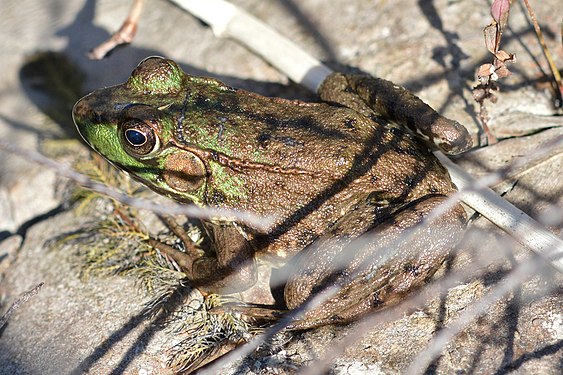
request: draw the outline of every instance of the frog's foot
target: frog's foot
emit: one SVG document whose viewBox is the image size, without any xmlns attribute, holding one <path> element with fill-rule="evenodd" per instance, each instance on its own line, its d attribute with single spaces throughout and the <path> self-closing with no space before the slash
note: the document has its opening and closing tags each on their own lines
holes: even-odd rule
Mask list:
<svg viewBox="0 0 563 375">
<path fill-rule="evenodd" d="M 331 297 L 306 313 L 303 319 L 293 322 L 288 329 L 306 329 L 328 324 L 349 322 L 369 312 L 392 305 L 400 301 L 407 294 L 425 284 L 445 260 L 449 252 L 461 238 L 466 220 L 465 211 L 458 203 L 430 223 L 422 222 L 424 218 L 446 198 L 442 196 L 431 196 L 412 203 L 402 209 L 391 218 L 355 239 L 341 237 L 336 240 L 328 238 L 322 238 L 305 250 L 299 260 L 295 272 L 290 276 L 285 289 L 285 297 L 288 308 L 294 308 L 302 304 L 312 295 L 330 286 L 337 285 L 340 289 Z M 359 218 L 365 217 L 366 206 L 350 213 L 336 224 L 347 229 L 360 222 Z"/>
<path fill-rule="evenodd" d="M 233 266 L 234 262 L 230 264 L 221 265 L 218 259 L 214 257 L 202 256 L 195 258 L 187 253 L 153 239 L 149 239 L 149 244 L 172 259 L 201 292 L 206 295 L 212 293 L 230 294 L 244 290 L 256 282 L 256 276 L 255 267 L 253 261 L 248 259 L 242 264 L 236 259 L 236 264 L 241 264 L 240 267 Z"/>
</svg>

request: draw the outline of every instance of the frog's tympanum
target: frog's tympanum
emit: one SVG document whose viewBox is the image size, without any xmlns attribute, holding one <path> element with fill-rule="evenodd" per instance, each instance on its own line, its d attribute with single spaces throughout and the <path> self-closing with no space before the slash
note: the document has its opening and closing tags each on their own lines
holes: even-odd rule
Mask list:
<svg viewBox="0 0 563 375">
<path fill-rule="evenodd" d="M 438 217 L 430 213 L 456 189 L 447 172 L 430 151 L 432 146 L 452 155 L 472 146 L 467 130 L 456 122 L 443 118 L 411 93 L 387 81 L 364 75 L 331 74 L 321 85 L 318 95 L 325 103 L 309 103 L 266 97 L 229 87 L 214 79 L 187 75 L 171 60 L 154 57 L 142 61 L 124 84 L 98 90 L 81 99 L 74 107 L 73 116 L 80 133 L 87 143 L 111 162 L 154 190 L 178 201 L 202 206 L 242 211 L 276 219 L 267 229 L 258 231 L 241 222 L 219 218 L 203 222 L 214 251 L 198 256 L 180 251 L 169 254 L 182 268 L 188 278 L 204 292 L 231 293 L 248 289 L 256 282 L 256 261 L 287 269 L 284 293 L 287 308 L 294 308 L 328 286 L 337 285 L 338 291 L 289 327 L 303 329 L 327 324 L 348 322 L 368 312 L 393 304 L 430 278 L 462 235 L 466 219 L 465 212 L 459 204 L 452 205 Z"/>
</svg>

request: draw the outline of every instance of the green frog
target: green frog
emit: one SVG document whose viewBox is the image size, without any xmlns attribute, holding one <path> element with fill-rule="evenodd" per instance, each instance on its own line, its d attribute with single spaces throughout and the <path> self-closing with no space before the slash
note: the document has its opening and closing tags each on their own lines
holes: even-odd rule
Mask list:
<svg viewBox="0 0 563 375">
<path fill-rule="evenodd" d="M 81 135 L 88 144 L 112 163 L 155 191 L 182 203 L 251 213 L 273 219 L 266 229 L 258 230 L 236 220 L 219 217 L 202 222 L 213 250 L 206 252 L 167 250 L 168 255 L 177 262 L 190 280 L 205 293 L 234 293 L 246 290 L 257 282 L 257 262 L 285 270 L 283 295 L 287 309 L 296 308 L 327 287 L 337 286 L 328 298 L 293 321 L 289 328 L 306 329 L 328 324 L 349 322 L 367 313 L 393 304 L 427 281 L 439 267 L 463 233 L 467 215 L 459 204 L 450 205 L 439 217 L 430 213 L 456 189 L 447 172 L 430 151 L 437 148 L 449 154 L 461 153 L 471 147 L 471 139 L 463 126 L 438 114 L 410 92 L 387 81 L 366 75 L 333 73 L 327 77 L 318 90 L 320 104 L 266 97 L 228 86 L 215 79 L 189 76 L 175 62 L 157 56 L 143 60 L 124 84 L 94 91 L 75 104 L 73 118 Z"/>
</svg>

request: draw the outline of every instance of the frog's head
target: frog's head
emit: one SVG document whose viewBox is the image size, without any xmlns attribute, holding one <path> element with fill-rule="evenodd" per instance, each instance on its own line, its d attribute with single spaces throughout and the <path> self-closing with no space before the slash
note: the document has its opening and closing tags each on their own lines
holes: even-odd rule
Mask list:
<svg viewBox="0 0 563 375">
<path fill-rule="evenodd" d="M 95 150 L 115 165 L 128 172 L 134 177 L 158 192 L 182 201 L 191 201 L 202 205 L 207 175 L 206 168 L 200 156 L 185 147 L 180 147 L 174 139 L 174 133 L 179 120 L 177 115 L 184 99 L 184 73 L 173 61 L 156 57 L 151 57 L 141 62 L 125 84 L 97 90 L 81 99 L 74 105 L 73 118 L 81 137 Z"/>
</svg>

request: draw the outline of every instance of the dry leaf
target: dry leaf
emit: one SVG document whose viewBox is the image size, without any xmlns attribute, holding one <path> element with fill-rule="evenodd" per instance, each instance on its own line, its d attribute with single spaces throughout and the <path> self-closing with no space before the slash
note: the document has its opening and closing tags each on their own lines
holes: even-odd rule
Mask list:
<svg viewBox="0 0 563 375">
<path fill-rule="evenodd" d="M 491 75 L 494 71 L 493 65 L 488 63 L 480 66 L 477 75 L 478 73 L 478 77 L 486 77 Z"/>
<path fill-rule="evenodd" d="M 510 0 L 495 0 L 491 7 L 491 15 L 496 22 L 498 23 L 499 27 L 499 31 L 501 34 L 507 24 L 510 8 Z"/>
<path fill-rule="evenodd" d="M 494 54 L 497 59 L 503 62 L 512 61 L 513 61 L 515 57 L 514 54 L 507 53 L 507 52 L 503 50 L 500 50 Z"/>
<path fill-rule="evenodd" d="M 500 78 L 504 78 L 512 74 L 507 67 L 504 64 L 500 66 L 495 70 L 495 74 L 497 75 L 497 79 Z"/>
<path fill-rule="evenodd" d="M 494 54 L 496 51 L 498 43 L 497 37 L 498 33 L 497 32 L 497 23 L 493 21 L 492 23 L 485 27 L 483 31 L 485 43 L 487 49 L 490 53 Z"/>
</svg>

